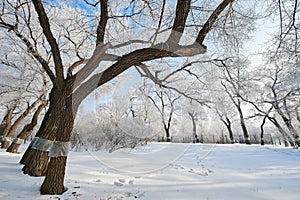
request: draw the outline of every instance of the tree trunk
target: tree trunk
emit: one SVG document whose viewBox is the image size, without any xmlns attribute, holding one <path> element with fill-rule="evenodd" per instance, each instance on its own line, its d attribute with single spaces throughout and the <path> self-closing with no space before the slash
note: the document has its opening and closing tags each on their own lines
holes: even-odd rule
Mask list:
<svg viewBox="0 0 300 200">
<path fill-rule="evenodd" d="M 233 133 L 231 126 L 231 122 L 227 116 L 226 119 L 227 123 L 225 123 L 225 125 L 228 131 L 230 139 L 232 144 L 235 143 Z"/>
<path fill-rule="evenodd" d="M 8 142 L 7 134 L 8 134 L 11 127 L 11 124 L 13 112 L 16 106 L 12 107 L 14 108 L 9 109 L 8 113 L 7 114 L 4 118 L 3 120 L 4 120 L 1 125 L 1 126 L 3 129 L 2 133 L 1 146 L 2 149 L 6 149 L 9 145 L 9 140 Z M 4 126 L 4 122 L 5 120 L 5 124 Z"/>
<path fill-rule="evenodd" d="M 7 149 L 10 145 L 10 141 L 8 140 L 4 140 L 3 142 L 2 140 L 1 148 L 3 149 Z"/>
<path fill-rule="evenodd" d="M 51 149 L 50 152 L 51 158 L 47 169 L 46 176 L 43 183 L 41 187 L 41 194 L 61 194 L 66 191 L 65 187 L 64 186 L 64 182 L 65 168 L 67 159 L 67 155 L 51 155 L 51 151 L 54 149 Z M 69 99 L 67 103 L 67 108 L 63 114 L 63 118 L 62 119 L 56 135 L 56 142 L 58 142 L 65 143 L 70 141 L 71 134 L 73 127 L 74 123 L 75 115 L 77 111 L 77 108 L 73 108 L 75 110 L 72 110 L 72 103 Z"/>
<path fill-rule="evenodd" d="M 49 161 L 48 169 L 46 175 L 46 177 L 42 185 L 40 190 L 41 194 L 52 194 L 50 195 L 57 194 L 61 194 L 66 191 L 65 187 L 64 186 L 64 181 L 65 169 L 66 165 L 67 157 L 58 157 L 56 158 L 51 158 L 50 163 Z"/>
<path fill-rule="evenodd" d="M 12 138 L 14 135 L 17 129 L 22 122 L 28 115 L 36 106 L 38 103 L 43 97 L 43 95 L 34 102 L 21 114 L 10 128 L 8 132 L 6 132 L 4 136 L 8 138 Z M 6 141 L 2 146 L 3 149 L 7 149 L 9 147 L 10 143 L 10 141 Z"/>
<path fill-rule="evenodd" d="M 264 128 L 263 128 L 266 121 L 267 115 L 265 115 L 263 119 L 263 121 L 260 127 L 261 133 L 260 137 L 261 139 L 261 145 L 263 146 L 265 143 L 263 138 L 264 136 Z"/>
<path fill-rule="evenodd" d="M 300 136 L 298 135 L 296 130 L 292 124 L 292 120 L 289 113 L 288 109 L 286 109 L 287 115 L 285 115 L 279 106 L 279 103 L 276 101 L 274 105 L 274 107 L 276 111 L 282 119 L 284 123 L 288 129 L 291 134 L 293 138 L 289 138 L 292 140 L 290 141 L 292 146 L 294 146 L 295 139 Z"/>
<path fill-rule="evenodd" d="M 48 162 L 48 152 L 32 148 L 30 145 L 25 152 L 21 160 L 20 161 L 21 164 L 24 164 L 23 171 L 24 173 L 29 175 L 32 176 L 44 176 Z M 38 131 L 36 135 L 36 137 L 53 141 L 55 137 L 56 130 L 60 122 L 58 115 L 53 114 L 58 112 L 52 112 L 52 105 L 50 105 L 50 107 L 47 112 Z"/>
<path fill-rule="evenodd" d="M 12 153 L 18 153 L 19 148 L 21 144 L 15 143 L 17 142 L 12 142 L 9 147 L 8 147 L 6 151 Z"/>
<path fill-rule="evenodd" d="M 292 140 L 286 132 L 281 126 L 278 122 L 274 117 L 271 117 L 267 116 L 267 117 L 275 126 L 282 135 L 284 139 L 285 146 L 288 147 L 290 143 L 293 147 L 294 145 L 294 144 Z"/>
<path fill-rule="evenodd" d="M 49 99 L 50 103 L 49 108 L 46 114 L 36 135 L 36 137 L 52 141 L 55 139 L 57 130 L 59 126 L 63 121 L 64 118 L 62 114 L 64 111 L 64 107 L 66 95 L 60 91 L 59 91 L 54 86 L 51 91 Z M 24 164 L 23 172 L 31 176 L 44 176 L 45 174 L 49 158 L 48 157 L 48 152 L 37 149 L 33 149 L 30 145 L 25 152 L 19 163 Z"/>
<path fill-rule="evenodd" d="M 170 131 L 170 127 L 165 124 L 164 123 L 164 128 L 166 136 L 166 142 L 171 142 Z"/>
<path fill-rule="evenodd" d="M 190 112 L 188 113 L 191 118 L 193 126 L 193 143 L 199 143 L 198 134 L 197 136 L 197 131 L 196 120 L 193 114 L 193 113 Z"/>
<path fill-rule="evenodd" d="M 12 116 L 17 104 L 15 104 L 9 109 L 8 109 L 6 114 L 2 120 L 0 127 L 0 135 L 4 135 L 4 130 L 5 132 L 8 122 L 10 125 L 12 117 Z"/>
<path fill-rule="evenodd" d="M 246 145 L 247 144 L 251 144 L 248 132 L 246 126 L 242 110 L 240 105 L 240 101 L 238 98 L 238 102 L 239 103 L 235 104 L 237 108 L 239 115 L 240 119 L 240 123 L 244 137 Z"/>
<path fill-rule="evenodd" d="M 32 118 L 31 123 L 26 124 L 22 130 L 18 135 L 17 137 L 19 140 L 23 140 L 28 136 L 30 135 L 34 128 L 37 124 L 38 120 L 38 118 L 43 109 L 47 106 L 47 104 L 49 103 L 45 102 L 44 103 L 40 105 L 34 114 Z M 9 147 L 8 146 L 7 152 L 16 153 L 18 152 L 20 145 L 21 144 L 14 142 L 17 140 L 14 140 Z"/>
</svg>

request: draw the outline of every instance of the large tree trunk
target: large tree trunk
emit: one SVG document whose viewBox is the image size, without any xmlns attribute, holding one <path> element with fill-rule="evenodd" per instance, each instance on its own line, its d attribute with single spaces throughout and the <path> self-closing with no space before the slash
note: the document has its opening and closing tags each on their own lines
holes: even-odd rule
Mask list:
<svg viewBox="0 0 300 200">
<path fill-rule="evenodd" d="M 20 161 L 21 164 L 24 164 L 23 171 L 24 173 L 29 175 L 32 176 L 44 176 L 46 171 L 46 169 L 48 162 L 48 152 L 37 149 L 32 148 L 31 144 L 25 152 L 21 160 Z M 52 108 L 49 108 L 36 135 L 36 137 L 52 141 L 55 139 L 55 135 L 57 127 L 60 122 L 60 120 L 55 119 L 54 115 L 52 112 Z M 51 104 L 50 107 L 52 106 Z"/>
<path fill-rule="evenodd" d="M 8 152 L 14 153 L 18 153 L 18 151 L 22 141 L 24 141 L 26 137 L 30 135 L 34 128 L 37 124 L 38 120 L 38 118 L 43 109 L 47 106 L 47 102 L 41 104 L 38 108 L 34 114 L 30 123 L 26 124 L 22 130 L 8 148 L 7 151 Z"/>
<path fill-rule="evenodd" d="M 53 155 L 52 151 L 56 151 L 60 152 L 60 146 L 65 145 L 68 149 L 72 130 L 73 128 L 75 115 L 77 111 L 77 107 L 72 109 L 72 103 L 69 99 L 67 103 L 67 108 L 63 114 L 60 125 L 57 131 L 55 144 L 56 143 L 60 144 L 56 146 L 54 144 L 50 151 L 49 155 L 51 156 L 50 161 L 47 168 L 46 177 L 41 187 L 41 194 L 61 194 L 66 191 L 66 187 L 64 187 L 64 181 L 65 169 L 67 158 L 67 152 L 60 155 Z"/>
<path fill-rule="evenodd" d="M 42 185 L 40 190 L 41 194 L 61 194 L 66 191 L 66 187 L 65 189 L 64 184 L 65 168 L 66 166 L 67 157 L 59 157 L 55 158 L 51 158 L 50 163 L 49 161 L 48 169 L 46 175 L 46 177 Z"/>
<path fill-rule="evenodd" d="M 62 114 L 64 111 L 64 102 L 67 95 L 59 91 L 54 87 L 53 88 L 50 94 L 50 103 L 49 108 L 36 135 L 36 137 L 50 141 L 52 141 L 55 139 L 57 130 L 61 123 L 65 123 L 63 121 L 64 118 Z M 31 144 L 27 149 L 19 163 L 24 164 L 23 172 L 31 176 L 44 176 L 47 168 L 49 158 L 48 155 L 48 151 L 32 148 Z"/>
</svg>

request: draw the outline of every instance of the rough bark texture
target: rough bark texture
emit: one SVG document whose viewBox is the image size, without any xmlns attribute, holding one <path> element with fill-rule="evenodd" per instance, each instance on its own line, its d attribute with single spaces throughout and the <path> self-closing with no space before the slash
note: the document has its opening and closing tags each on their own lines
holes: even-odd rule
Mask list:
<svg viewBox="0 0 300 200">
<path fill-rule="evenodd" d="M 59 126 L 63 121 L 64 117 L 62 116 L 66 94 L 54 87 L 50 94 L 50 105 L 48 110 L 36 135 L 36 137 L 54 141 L 57 130 Z M 30 175 L 35 176 L 43 176 L 45 171 L 48 163 L 48 152 L 44 152 L 39 150 L 32 149 L 31 147 L 28 147 L 21 160 L 20 163 L 25 165 L 23 168 L 23 172 Z M 32 161 L 40 160 L 37 162 L 32 162 Z M 40 168 L 44 166 L 44 169 Z"/>
<path fill-rule="evenodd" d="M 34 114 L 30 123 L 26 124 L 22 130 L 17 136 L 17 138 L 24 140 L 26 137 L 30 135 L 36 125 L 37 125 L 38 121 L 38 117 L 42 111 L 47 105 L 47 102 L 44 102 L 44 103 L 40 105 Z M 16 153 L 18 152 L 20 146 L 21 145 L 14 142 L 8 147 L 7 152 Z"/>
<path fill-rule="evenodd" d="M 2 133 L 0 133 L 1 134 L 4 136 L 8 136 L 6 135 L 8 134 L 11 127 L 11 121 L 13 116 L 13 112 L 15 108 L 15 105 L 13 108 L 9 110 L 7 114 L 4 118 L 5 121 L 3 121 L 1 126 L 3 127 L 3 129 Z M 1 139 L 1 147 L 2 149 L 6 149 L 7 148 L 9 144 L 8 145 L 6 140 L 5 142 L 4 138 L 2 141 Z M 5 122 L 5 125 L 2 125 L 4 124 Z"/>
<path fill-rule="evenodd" d="M 9 147 L 8 147 L 6 151 L 12 153 L 18 153 L 18 151 L 20 146 L 21 145 L 14 142 L 12 142 Z"/>
<path fill-rule="evenodd" d="M 10 138 L 12 138 L 14 135 L 17 129 L 22 122 L 28 115 L 36 106 L 38 103 L 43 97 L 43 94 L 40 98 L 36 99 L 36 101 L 31 104 L 16 120 L 12 126 L 11 126 L 9 130 L 4 136 Z M 2 148 L 7 149 L 9 147 L 10 143 L 11 142 L 6 141 L 3 145 L 2 143 Z"/>
<path fill-rule="evenodd" d="M 2 141 L 1 148 L 3 149 L 7 149 L 9 147 L 10 143 L 10 141 Z"/>
<path fill-rule="evenodd" d="M 46 175 L 46 177 L 42 185 L 40 190 L 41 194 L 61 194 L 65 191 L 64 182 L 65 169 L 67 158 L 68 157 L 60 157 L 56 158 L 51 158 L 51 161 L 49 162 L 48 169 Z"/>
<path fill-rule="evenodd" d="M 4 135 L 3 134 L 6 128 L 6 121 L 9 116 L 10 110 L 8 110 L 6 114 L 2 120 L 2 121 L 0 125 L 0 135 Z"/>
<path fill-rule="evenodd" d="M 60 157 L 51 157 L 50 161 L 47 168 L 46 177 L 41 187 L 41 194 L 61 194 L 65 191 L 64 182 L 65 169 L 67 157 L 66 156 L 62 156 Z M 56 137 L 56 141 L 67 142 L 70 140 L 71 134 L 73 128 L 74 122 L 74 118 L 73 114 L 75 115 L 77 111 L 77 107 L 72 109 L 72 103 L 71 99 L 67 99 L 66 102 L 67 109 L 62 113 L 63 117 L 62 122 L 59 127 L 57 133 Z"/>
<path fill-rule="evenodd" d="M 24 173 L 29 175 L 31 176 L 35 176 L 39 177 L 40 176 L 44 176 L 47 169 L 48 161 L 49 160 L 48 156 L 48 152 L 46 152 L 34 149 L 31 148 L 29 154 L 31 155 L 30 159 L 26 160 L 27 164 L 25 165 L 24 165 L 23 169 L 22 169 Z"/>
</svg>

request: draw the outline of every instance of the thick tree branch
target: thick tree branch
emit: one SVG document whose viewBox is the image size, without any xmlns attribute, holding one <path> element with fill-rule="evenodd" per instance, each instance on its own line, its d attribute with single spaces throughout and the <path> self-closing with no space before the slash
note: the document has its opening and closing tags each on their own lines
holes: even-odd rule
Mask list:
<svg viewBox="0 0 300 200">
<path fill-rule="evenodd" d="M 51 52 L 52 50 L 55 66 L 56 76 L 56 80 L 55 84 L 60 85 L 63 81 L 64 80 L 63 67 L 62 61 L 59 48 L 55 38 L 54 37 L 50 28 L 50 23 L 42 3 L 41 0 L 32 0 L 33 3 L 36 11 L 39 17 L 39 21 L 41 26 L 43 30 L 43 32 L 46 37 L 48 42 L 51 47 Z"/>
<path fill-rule="evenodd" d="M 177 3 L 175 17 L 172 29 L 172 31 L 168 39 L 169 42 L 172 43 L 178 44 L 182 35 L 182 34 L 184 31 L 187 18 L 188 14 L 190 10 L 191 2 L 191 0 L 177 0 Z"/>
<path fill-rule="evenodd" d="M 68 76 L 72 76 L 73 71 L 79 66 L 85 63 L 86 62 L 88 61 L 84 59 L 80 59 L 82 60 L 79 60 L 73 63 L 68 69 Z"/>
<path fill-rule="evenodd" d="M 75 104 L 79 103 L 94 90 L 98 87 L 113 79 L 114 78 L 132 66 L 136 65 L 143 62 L 164 57 L 171 56 L 177 56 L 173 53 L 165 50 L 162 50 L 154 48 L 147 48 L 143 49 L 137 50 L 121 57 L 120 60 L 102 72 L 94 75 L 88 80 L 81 85 L 80 86 L 74 93 L 73 98 Z"/>
<path fill-rule="evenodd" d="M 100 4 L 101 8 L 101 16 L 100 21 L 97 28 L 97 38 L 96 45 L 98 45 L 104 42 L 104 39 L 106 26 L 108 19 L 108 0 L 101 0 Z"/>
<path fill-rule="evenodd" d="M 210 16 L 209 18 L 203 26 L 203 27 L 200 31 L 197 37 L 196 42 L 200 44 L 202 44 L 206 36 L 212 28 L 217 19 L 222 12 L 229 4 L 233 3 L 234 0 L 223 0 L 219 5 L 213 12 Z"/>
<path fill-rule="evenodd" d="M 75 88 L 79 86 L 85 79 L 89 77 L 94 70 L 98 67 L 100 61 L 102 60 L 106 50 L 110 47 L 110 44 L 105 44 L 107 45 L 101 44 L 96 47 L 94 52 L 91 58 L 87 61 L 86 65 L 79 70 L 74 76 L 72 76 L 69 82 L 69 86 Z M 77 66 L 78 66 L 83 63 L 81 63 L 79 62 Z M 75 65 L 74 68 L 76 67 Z"/>
</svg>

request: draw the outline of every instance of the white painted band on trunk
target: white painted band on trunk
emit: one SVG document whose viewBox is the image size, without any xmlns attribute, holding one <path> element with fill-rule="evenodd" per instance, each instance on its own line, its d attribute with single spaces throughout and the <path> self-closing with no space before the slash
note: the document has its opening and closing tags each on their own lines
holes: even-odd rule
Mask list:
<svg viewBox="0 0 300 200">
<path fill-rule="evenodd" d="M 70 142 L 64 142 L 58 141 L 54 141 L 49 152 L 49 157 L 60 157 L 67 156 L 69 152 L 70 146 Z"/>
<path fill-rule="evenodd" d="M 31 141 L 29 145 L 30 147 L 34 146 L 34 145 L 38 139 L 40 137 L 34 137 Z"/>
<path fill-rule="evenodd" d="M 7 137 L 3 136 L 1 137 L 1 141 L 6 142 L 10 142 L 11 141 L 11 137 Z"/>
<path fill-rule="evenodd" d="M 31 148 L 36 149 L 42 151 L 44 151 L 49 152 L 51 148 L 53 141 L 41 138 L 35 137 L 36 138 L 37 138 L 35 142 L 33 143 L 32 144 Z"/>
<path fill-rule="evenodd" d="M 23 142 L 24 144 L 24 139 L 16 138 L 13 140 L 13 144 L 14 143 L 21 145 Z"/>
</svg>

